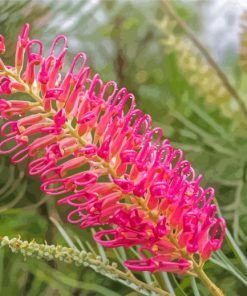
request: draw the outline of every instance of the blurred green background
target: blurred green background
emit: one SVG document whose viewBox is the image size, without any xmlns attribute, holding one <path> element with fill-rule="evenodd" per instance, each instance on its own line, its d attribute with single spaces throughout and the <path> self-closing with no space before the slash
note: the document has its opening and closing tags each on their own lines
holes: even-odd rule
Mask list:
<svg viewBox="0 0 247 296">
<path fill-rule="evenodd" d="M 186 159 L 190 160 L 196 171 L 204 174 L 204 185 L 215 187 L 220 208 L 227 221 L 228 227 L 236 243 L 245 254 L 247 249 L 247 116 L 237 101 L 202 54 L 184 31 L 168 13 L 163 2 L 143 0 L 131 1 L 102 1 L 58 0 L 8 1 L 0 0 L 0 33 L 5 36 L 7 48 L 6 58 L 10 64 L 14 62 L 14 54 L 17 37 L 24 23 L 28 22 L 31 26 L 31 37 L 42 39 L 47 50 L 56 34 L 66 34 L 69 38 L 70 51 L 67 60 L 67 66 L 78 51 L 86 51 L 93 72 L 99 72 L 104 81 L 115 79 L 120 86 L 125 86 L 136 95 L 138 108 L 152 115 L 154 126 L 161 126 L 175 147 L 183 149 Z M 25 239 L 41 242 L 45 240 L 51 244 L 59 243 L 66 245 L 64 238 L 49 218 L 55 216 L 72 239 L 79 238 L 83 243 L 90 242 L 91 231 L 78 231 L 76 227 L 67 225 L 65 221 L 66 208 L 55 208 L 54 198 L 44 196 L 39 190 L 39 181 L 26 175 L 26 169 L 21 166 L 17 167 L 10 166 L 8 157 L 1 156 L 0 189 L 0 235 L 16 236 L 20 235 Z M 246 72 L 247 50 L 245 52 L 245 29 L 247 37 L 247 31 L 243 17 L 246 6 L 242 1 L 181 1 L 172 1 L 177 14 L 192 28 L 196 36 L 213 57 L 245 104 L 247 105 L 246 86 L 247 76 Z M 32 259 L 25 261 L 23 257 L 2 249 L 0 253 L 0 295 L 26 295 L 30 296 L 39 295 L 111 295 L 111 290 L 121 295 L 138 295 L 125 286 L 99 275 L 87 268 L 77 267 L 55 262 L 46 263 Z M 218 285 L 224 288 L 228 295 L 246 295 L 247 289 L 243 282 L 230 272 L 210 262 L 205 267 Z M 196 295 L 187 279 L 176 278 L 169 275 L 176 295 Z M 242 272 L 246 273 L 237 261 L 231 248 L 225 243 L 223 249 L 230 263 Z M 199 295 L 208 295 L 204 288 L 198 283 Z M 108 256 L 114 259 L 115 254 L 109 251 Z M 108 288 L 104 292 L 101 287 Z"/>
</svg>

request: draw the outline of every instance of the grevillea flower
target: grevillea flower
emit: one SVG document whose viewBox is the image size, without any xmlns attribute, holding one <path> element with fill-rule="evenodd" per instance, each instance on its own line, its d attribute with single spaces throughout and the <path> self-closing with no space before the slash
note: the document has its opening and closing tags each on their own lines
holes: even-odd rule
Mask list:
<svg viewBox="0 0 247 296">
<path fill-rule="evenodd" d="M 216 206 L 213 201 L 215 195 L 213 187 L 205 189 L 200 186 L 202 176 L 197 176 L 190 163 L 183 159 L 183 152 L 172 147 L 168 140 L 164 138 L 161 128 L 151 128 L 151 117 L 136 108 L 135 97 L 124 88 L 119 90 L 114 81 L 104 83 L 97 74 L 90 78 L 90 68 L 86 66 L 86 55 L 82 52 L 76 55 L 67 73 L 64 76 L 62 70 L 68 46 L 66 37 L 60 35 L 53 41 L 48 57 L 43 54 L 42 41 L 29 39 L 29 25 L 26 24 L 17 42 L 15 67 L 7 66 L 0 59 L 0 95 L 13 95 L 18 92 L 26 94 L 24 100 L 0 99 L 1 118 L 5 121 L 1 128 L 2 140 L 0 144 L 1 154 L 12 153 L 11 161 L 15 164 L 27 160 L 30 174 L 39 176 L 42 183 L 41 188 L 47 194 L 58 196 L 58 205 L 66 204 L 70 209 L 67 219 L 69 223 L 78 224 L 80 228 L 107 225 L 106 229 L 98 231 L 93 238 L 107 248 L 139 246 L 140 259 L 124 261 L 125 266 L 134 271 L 167 271 L 183 273 L 193 270 L 193 255 L 197 254 L 202 262 L 206 261 L 213 252 L 221 248 L 225 230 L 224 218 L 217 218 Z M 0 34 L 0 54 L 5 53 L 4 38 Z M 28 93 L 33 100 L 25 99 Z M 77 72 L 74 70 L 81 65 Z"/>
</svg>

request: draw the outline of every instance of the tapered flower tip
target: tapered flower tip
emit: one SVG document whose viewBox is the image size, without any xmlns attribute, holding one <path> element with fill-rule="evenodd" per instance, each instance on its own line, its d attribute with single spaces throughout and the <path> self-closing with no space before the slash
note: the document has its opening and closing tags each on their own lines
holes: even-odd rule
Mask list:
<svg viewBox="0 0 247 296">
<path fill-rule="evenodd" d="M 22 46 L 25 47 L 26 47 L 28 40 L 28 36 L 30 28 L 30 26 L 27 22 L 23 27 L 22 32 L 20 36 L 20 39 L 19 39 L 21 43 Z"/>
<path fill-rule="evenodd" d="M 63 125 L 66 121 L 66 113 L 64 109 L 62 107 L 62 109 L 58 111 L 54 117 L 54 121 L 56 125 Z"/>
<path fill-rule="evenodd" d="M 10 102 L 7 101 L 3 99 L 0 99 L 0 111 L 5 110 L 5 109 L 10 107 L 11 106 Z"/>
<path fill-rule="evenodd" d="M 5 52 L 5 45 L 4 36 L 2 35 L 0 35 L 0 54 L 4 54 Z"/>
</svg>

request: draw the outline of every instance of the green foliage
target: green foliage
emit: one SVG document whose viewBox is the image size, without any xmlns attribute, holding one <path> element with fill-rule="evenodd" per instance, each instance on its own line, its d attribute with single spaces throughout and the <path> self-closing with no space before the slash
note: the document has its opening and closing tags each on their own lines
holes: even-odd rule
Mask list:
<svg viewBox="0 0 247 296">
<path fill-rule="evenodd" d="M 164 37 L 162 41 L 168 53 L 176 53 L 177 60 L 177 64 L 182 74 L 191 86 L 195 88 L 199 96 L 201 96 L 206 99 L 207 103 L 219 106 L 224 116 L 231 117 L 242 116 L 241 112 L 236 104 L 235 105 L 231 94 L 218 74 L 216 69 L 210 65 L 202 54 L 187 37 L 176 32 L 176 22 L 172 20 L 169 16 L 165 16 L 162 22 L 158 23 L 158 27 L 164 32 Z"/>
</svg>

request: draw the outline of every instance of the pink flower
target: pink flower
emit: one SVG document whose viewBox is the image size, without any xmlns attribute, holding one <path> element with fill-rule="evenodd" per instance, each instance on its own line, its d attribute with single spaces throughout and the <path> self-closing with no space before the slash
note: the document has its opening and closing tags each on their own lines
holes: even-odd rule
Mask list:
<svg viewBox="0 0 247 296">
<path fill-rule="evenodd" d="M 98 231 L 94 236 L 96 241 L 106 247 L 113 248 L 121 246 L 126 248 L 139 245 L 141 260 L 127 260 L 124 264 L 130 269 L 137 271 L 166 271 L 184 273 L 192 268 L 190 260 L 192 254 L 198 254 L 203 261 L 207 260 L 213 252 L 221 248 L 226 227 L 223 218 L 217 218 L 216 207 L 213 202 L 214 192 L 213 188 L 203 189 L 200 185 L 202 176 L 197 177 L 190 163 L 183 158 L 183 152 L 173 148 L 167 139 L 163 139 L 163 134 L 160 128 L 151 129 L 152 120 L 150 116 L 141 112 L 135 105 L 135 97 L 124 88 L 118 90 L 115 82 L 103 83 L 98 74 L 90 79 L 90 69 L 86 65 L 86 55 L 82 52 L 76 55 L 65 77 L 61 72 L 68 47 L 66 38 L 62 35 L 57 37 L 52 44 L 48 57 L 43 57 L 43 46 L 40 40 L 28 40 L 29 27 L 26 23 L 17 43 L 16 64 L 11 77 L 6 74 L 0 77 L 0 92 L 9 95 L 15 92 L 22 92 L 30 94 L 36 102 L 8 100 L 0 99 L 0 116 L 8 121 L 2 125 L 1 132 L 4 139 L 0 144 L 0 153 L 14 153 L 11 159 L 14 164 L 26 159 L 30 160 L 28 167 L 31 175 L 39 175 L 42 183 L 41 189 L 48 194 L 60 197 L 58 204 L 66 204 L 72 208 L 67 218 L 69 223 L 78 224 L 80 228 L 104 225 L 108 225 L 108 229 Z M 64 43 L 57 57 L 54 52 L 59 40 Z M 0 37 L 0 53 L 2 51 L 4 39 Z M 25 54 L 27 58 L 27 63 L 22 71 Z M 35 53 L 32 49 L 32 44 L 39 48 Z M 21 73 L 21 81 L 14 73 Z M 152 255 L 146 258 L 146 251 Z M 80 64 L 79 71 L 74 70 Z"/>
<path fill-rule="evenodd" d="M 29 24 L 25 24 L 22 31 L 21 35 L 18 38 L 18 40 L 16 49 L 15 66 L 18 71 L 20 71 L 23 65 L 24 60 L 24 56 L 26 47 L 29 40 L 28 36 L 29 32 Z"/>
</svg>

